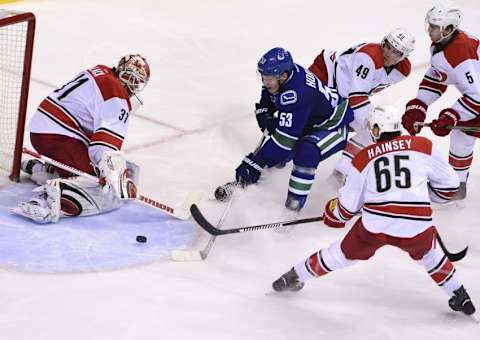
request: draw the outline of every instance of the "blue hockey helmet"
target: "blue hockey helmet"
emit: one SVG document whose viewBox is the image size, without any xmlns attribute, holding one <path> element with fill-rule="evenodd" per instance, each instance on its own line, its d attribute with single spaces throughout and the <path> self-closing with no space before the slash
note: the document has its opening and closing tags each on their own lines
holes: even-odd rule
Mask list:
<svg viewBox="0 0 480 340">
<path fill-rule="evenodd" d="M 262 56 L 257 65 L 257 69 L 260 74 L 266 76 L 279 76 L 285 72 L 289 73 L 293 69 L 294 65 L 293 60 L 290 53 L 286 50 L 279 47 L 275 47 L 270 50 Z"/>
</svg>

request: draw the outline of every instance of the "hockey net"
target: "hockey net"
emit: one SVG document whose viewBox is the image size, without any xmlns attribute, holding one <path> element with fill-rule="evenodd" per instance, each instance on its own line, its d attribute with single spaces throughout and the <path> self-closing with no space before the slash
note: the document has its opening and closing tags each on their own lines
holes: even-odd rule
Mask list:
<svg viewBox="0 0 480 340">
<path fill-rule="evenodd" d="M 0 175 L 9 176 L 11 180 L 18 180 L 20 168 L 28 94 L 35 26 L 35 16 L 31 13 L 25 13 L 0 9 L 0 134 Z"/>
</svg>

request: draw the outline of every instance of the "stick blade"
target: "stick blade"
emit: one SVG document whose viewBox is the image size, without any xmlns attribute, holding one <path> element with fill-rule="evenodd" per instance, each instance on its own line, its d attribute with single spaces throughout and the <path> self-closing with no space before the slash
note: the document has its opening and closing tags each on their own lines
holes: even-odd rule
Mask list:
<svg viewBox="0 0 480 340">
<path fill-rule="evenodd" d="M 171 254 L 171 258 L 173 261 L 182 262 L 202 261 L 203 260 L 201 252 L 197 250 L 173 250 Z"/>
<path fill-rule="evenodd" d="M 449 261 L 456 262 L 462 260 L 466 255 L 468 250 L 468 246 L 461 251 L 457 253 L 450 253 L 446 256 L 451 260 Z"/>
<path fill-rule="evenodd" d="M 190 211 L 193 218 L 200 227 L 201 227 L 210 234 L 215 236 L 222 235 L 222 230 L 216 228 L 203 216 L 198 207 L 195 203 L 190 206 Z"/>
</svg>

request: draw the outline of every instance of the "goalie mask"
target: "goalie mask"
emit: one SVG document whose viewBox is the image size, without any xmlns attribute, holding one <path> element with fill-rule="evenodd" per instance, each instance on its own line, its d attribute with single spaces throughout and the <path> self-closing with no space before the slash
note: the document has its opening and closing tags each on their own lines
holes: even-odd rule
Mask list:
<svg viewBox="0 0 480 340">
<path fill-rule="evenodd" d="M 133 55 L 126 55 L 120 60 L 116 69 L 116 73 L 117 77 L 132 94 L 136 94 L 144 89 L 148 82 L 150 77 L 150 68 L 145 58 L 138 54 Z"/>
<path fill-rule="evenodd" d="M 374 141 L 376 141 L 380 138 L 383 133 L 387 133 L 400 132 L 402 131 L 400 115 L 398 111 L 394 106 L 388 105 L 374 107 L 374 111 L 369 114 L 368 122 L 370 133 Z"/>
</svg>

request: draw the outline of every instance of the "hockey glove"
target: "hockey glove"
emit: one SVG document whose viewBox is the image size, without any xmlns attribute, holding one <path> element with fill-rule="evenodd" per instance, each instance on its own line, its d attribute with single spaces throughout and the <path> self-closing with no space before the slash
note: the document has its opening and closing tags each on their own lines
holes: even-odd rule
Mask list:
<svg viewBox="0 0 480 340">
<path fill-rule="evenodd" d="M 415 123 L 419 122 L 424 123 L 428 106 L 424 102 L 420 100 L 415 98 L 415 99 L 409 101 L 406 105 L 406 110 L 402 118 L 402 124 L 404 128 L 408 131 L 410 135 L 414 135 L 420 132 L 421 126 L 416 127 Z"/>
<path fill-rule="evenodd" d="M 274 115 L 275 109 L 270 106 L 266 106 L 261 103 L 255 103 L 255 112 L 258 125 L 262 132 L 266 130 L 268 131 L 270 135 L 275 131 L 277 120 Z"/>
<path fill-rule="evenodd" d="M 251 153 L 245 157 L 240 165 L 236 169 L 236 181 L 242 186 L 244 186 L 256 183 L 259 179 L 261 175 L 261 171 L 265 166 L 265 164 L 259 160 Z"/>
<path fill-rule="evenodd" d="M 480 116 L 477 116 L 476 118 L 466 121 L 462 121 L 460 122 L 462 126 L 473 127 L 478 128 L 479 130 L 479 131 L 462 131 L 465 133 L 471 136 L 475 137 L 480 138 L 480 120 Z"/>
<path fill-rule="evenodd" d="M 448 108 L 442 110 L 439 115 L 437 119 L 433 120 L 430 125 L 430 127 L 433 133 L 438 136 L 447 136 L 450 132 L 452 127 L 456 125 L 460 118 L 459 114 L 453 109 Z"/>
<path fill-rule="evenodd" d="M 327 201 L 324 212 L 323 216 L 323 220 L 324 224 L 330 227 L 335 228 L 341 228 L 345 227 L 346 222 L 342 220 L 337 217 L 338 213 L 338 198 L 334 198 Z"/>
</svg>

